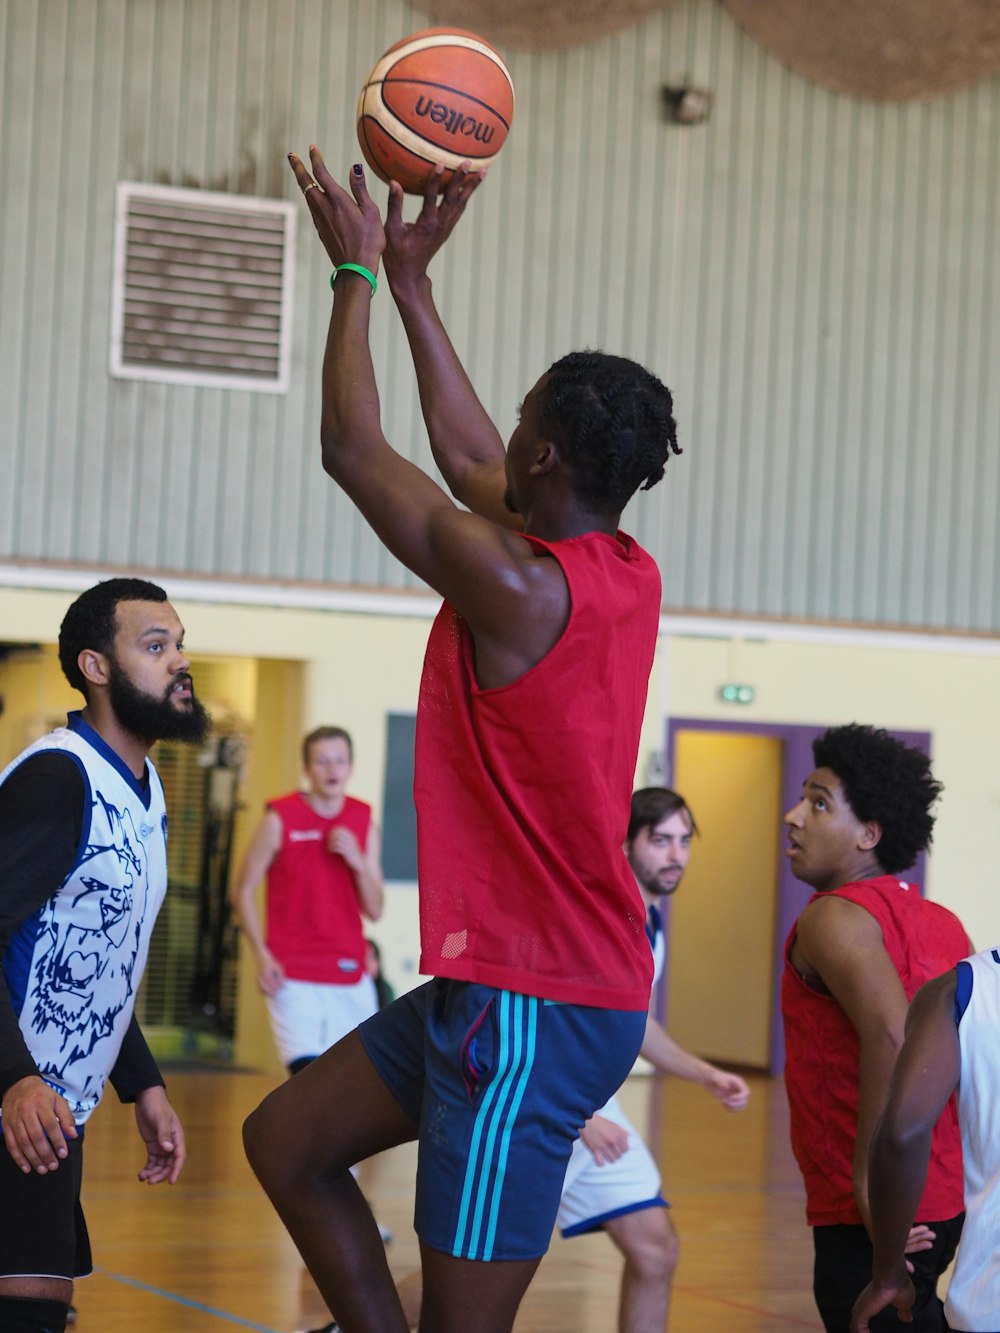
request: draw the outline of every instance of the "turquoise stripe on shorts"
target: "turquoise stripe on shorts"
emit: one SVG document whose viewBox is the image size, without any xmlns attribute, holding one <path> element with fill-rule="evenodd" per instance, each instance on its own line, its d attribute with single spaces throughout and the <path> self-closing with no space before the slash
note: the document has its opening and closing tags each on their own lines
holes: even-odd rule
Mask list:
<svg viewBox="0 0 1000 1333">
<path fill-rule="evenodd" d="M 458 1257 L 488 1261 L 492 1258 L 498 1216 L 505 1178 L 510 1140 L 535 1058 L 539 1000 L 535 997 L 504 991 L 497 991 L 499 1050 L 496 1076 L 487 1089 L 475 1118 L 452 1254 Z"/>
</svg>

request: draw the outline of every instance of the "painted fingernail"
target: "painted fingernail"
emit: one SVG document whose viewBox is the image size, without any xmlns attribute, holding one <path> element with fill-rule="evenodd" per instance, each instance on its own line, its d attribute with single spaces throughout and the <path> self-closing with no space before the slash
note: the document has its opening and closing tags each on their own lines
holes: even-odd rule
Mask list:
<svg viewBox="0 0 1000 1333">
<path fill-rule="evenodd" d="M 360 176 L 364 173 L 361 164 L 354 164 L 352 169 L 355 176 Z"/>
</svg>

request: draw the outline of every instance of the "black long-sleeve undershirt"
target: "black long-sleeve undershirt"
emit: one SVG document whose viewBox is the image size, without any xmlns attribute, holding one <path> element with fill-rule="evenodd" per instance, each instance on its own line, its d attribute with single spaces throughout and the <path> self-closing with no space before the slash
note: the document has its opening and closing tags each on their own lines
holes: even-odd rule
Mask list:
<svg viewBox="0 0 1000 1333">
<path fill-rule="evenodd" d="M 34 916 L 62 884 L 75 863 L 83 830 L 86 789 L 81 770 L 69 755 L 47 750 L 28 757 L 0 786 L 0 961 L 19 927 Z M 144 1089 L 164 1083 L 133 1013 L 110 1079 L 121 1101 L 131 1101 Z M 0 1097 L 18 1080 L 39 1073 L 25 1042 L 5 979 L 0 986 Z"/>
</svg>

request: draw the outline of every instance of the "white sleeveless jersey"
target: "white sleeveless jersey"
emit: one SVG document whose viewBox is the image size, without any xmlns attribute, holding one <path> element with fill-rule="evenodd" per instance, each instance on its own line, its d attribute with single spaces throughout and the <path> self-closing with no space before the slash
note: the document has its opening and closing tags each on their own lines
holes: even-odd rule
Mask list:
<svg viewBox="0 0 1000 1333">
<path fill-rule="evenodd" d="M 98 1103 L 132 1017 L 136 993 L 146 964 L 150 936 L 167 887 L 166 839 L 167 825 L 163 789 L 152 763 L 146 763 L 150 782 L 145 790 L 115 752 L 76 714 L 70 714 L 70 725 L 52 732 L 24 750 L 0 775 L 0 783 L 31 755 L 55 751 L 66 753 L 76 762 L 84 778 L 85 798 L 82 835 L 73 869 L 35 916 L 20 925 L 4 957 L 4 974 L 27 1047 L 43 1078 L 65 1097 L 78 1124 L 85 1122 Z"/>
<path fill-rule="evenodd" d="M 1000 1231 L 1000 950 L 990 950 L 975 955 L 958 965 L 959 1037 L 961 1064 L 958 1105 L 962 1141 L 966 1216 L 954 1272 L 944 1306 L 950 1328 L 975 1331 L 1000 1329 L 1000 1253 L 997 1242 Z M 971 994 L 967 994 L 969 975 L 966 966 L 971 972 Z"/>
</svg>

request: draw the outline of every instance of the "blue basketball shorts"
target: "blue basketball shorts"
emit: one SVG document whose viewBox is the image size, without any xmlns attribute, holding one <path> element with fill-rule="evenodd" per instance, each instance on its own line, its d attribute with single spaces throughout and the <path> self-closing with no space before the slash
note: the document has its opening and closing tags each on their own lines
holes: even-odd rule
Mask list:
<svg viewBox="0 0 1000 1333">
<path fill-rule="evenodd" d="M 401 997 L 358 1027 L 358 1034 L 374 1067 L 407 1114 L 420 1125 L 414 1226 L 421 1240 L 435 1250 L 461 1258 L 484 1261 L 536 1259 L 544 1254 L 550 1242 L 572 1146 L 585 1122 L 616 1091 L 632 1068 L 645 1030 L 646 1013 L 557 1003 L 480 984 L 438 978 Z"/>
</svg>

